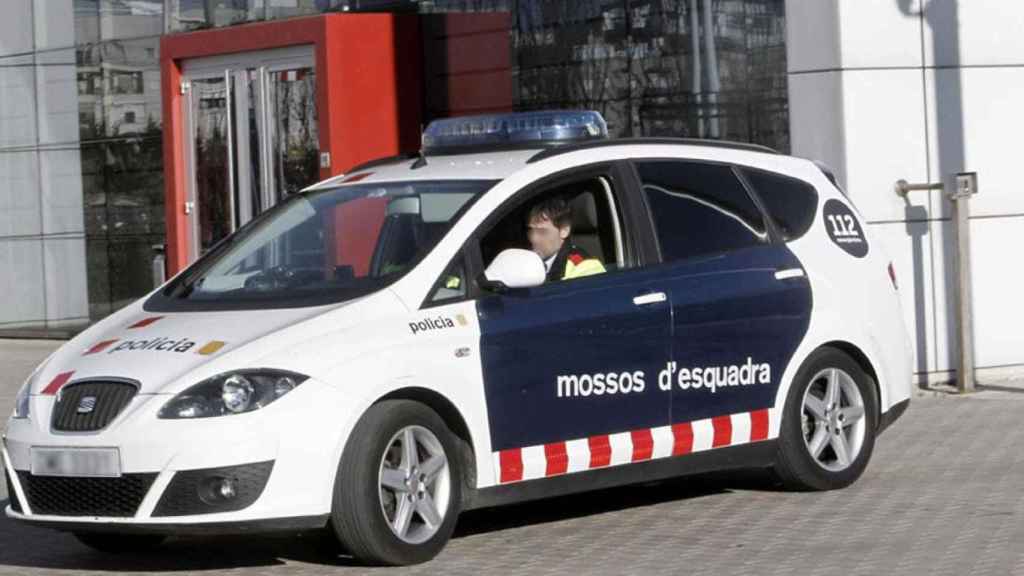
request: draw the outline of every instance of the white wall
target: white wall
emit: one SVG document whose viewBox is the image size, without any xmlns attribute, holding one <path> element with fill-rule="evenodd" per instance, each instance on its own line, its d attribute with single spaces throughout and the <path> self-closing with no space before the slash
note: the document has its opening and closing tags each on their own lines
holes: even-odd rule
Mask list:
<svg viewBox="0 0 1024 576">
<path fill-rule="evenodd" d="M 971 219 L 975 348 L 979 381 L 1024 374 L 1024 269 L 1024 180 L 1016 176 L 1024 159 L 1018 140 L 1024 121 L 1024 1 L 989 0 L 786 0 L 792 154 L 823 160 L 831 166 L 876 233 L 885 240 L 896 265 L 908 328 L 916 343 L 919 378 L 946 379 L 953 377 L 957 354 L 954 271 L 955 246 L 947 202 L 939 192 L 915 192 L 907 203 L 893 193 L 894 182 L 902 178 L 912 182 L 946 181 L 954 172 L 978 171 L 980 195 L 971 201 Z"/>
</svg>

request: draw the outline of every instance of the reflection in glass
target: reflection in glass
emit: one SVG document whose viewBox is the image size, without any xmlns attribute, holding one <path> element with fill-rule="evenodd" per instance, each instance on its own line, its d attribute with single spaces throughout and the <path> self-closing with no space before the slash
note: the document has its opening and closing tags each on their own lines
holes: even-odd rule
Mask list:
<svg viewBox="0 0 1024 576">
<path fill-rule="evenodd" d="M 158 60 L 159 38 L 129 41 L 112 41 L 77 47 L 76 52 L 79 129 L 81 141 L 102 138 L 120 137 L 132 134 L 151 136 L 160 132 L 161 106 L 160 74 Z"/>
<path fill-rule="evenodd" d="M 200 253 L 204 252 L 231 232 L 233 224 L 230 193 L 228 151 L 228 94 L 224 77 L 193 80 L 191 89 L 194 147 L 194 171 L 198 225 L 198 241 Z"/>
<path fill-rule="evenodd" d="M 598 0 L 561 1 L 527 0 L 437 0 L 419 5 L 422 12 L 447 12 L 507 10 L 512 13 L 512 52 L 513 96 L 515 109 L 585 108 L 601 111 L 614 136 L 672 136 L 716 138 L 760 143 L 785 151 L 789 150 L 784 0 L 678 0 L 650 1 Z"/>
<path fill-rule="evenodd" d="M 218 27 L 266 19 L 266 2 L 271 0 L 167 0 L 167 9 L 170 13 L 170 19 L 169 24 L 172 32 L 193 30 L 214 27 Z"/>
<path fill-rule="evenodd" d="M 277 185 L 277 193 L 282 197 L 296 192 L 318 180 L 319 156 L 315 79 L 312 67 L 277 71 L 269 73 L 269 100 L 273 107 L 270 117 L 273 123 L 273 131 L 271 138 L 274 178 Z"/>
</svg>

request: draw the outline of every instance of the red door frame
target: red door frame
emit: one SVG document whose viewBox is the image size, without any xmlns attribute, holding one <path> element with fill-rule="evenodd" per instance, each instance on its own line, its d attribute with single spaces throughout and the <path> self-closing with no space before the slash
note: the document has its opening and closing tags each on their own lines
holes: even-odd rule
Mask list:
<svg viewBox="0 0 1024 576">
<path fill-rule="evenodd" d="M 314 45 L 320 152 L 330 152 L 331 166 L 320 170 L 320 177 L 325 178 L 342 173 L 358 163 L 375 158 L 418 149 L 422 111 L 422 67 L 419 25 L 416 15 L 382 14 L 330 14 L 318 16 L 244 25 L 165 36 L 161 39 L 161 78 L 163 89 L 163 146 L 167 243 L 167 270 L 170 276 L 187 267 L 189 235 L 187 216 L 184 211 L 187 194 L 184 152 L 188 140 L 184 133 L 184 113 L 180 87 L 184 59 L 303 45 Z"/>
</svg>

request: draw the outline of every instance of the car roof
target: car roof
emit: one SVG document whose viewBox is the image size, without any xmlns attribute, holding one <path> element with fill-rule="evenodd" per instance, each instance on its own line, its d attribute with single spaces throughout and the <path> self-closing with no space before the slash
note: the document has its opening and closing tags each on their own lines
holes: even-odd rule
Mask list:
<svg viewBox="0 0 1024 576">
<path fill-rule="evenodd" d="M 344 174 L 323 181 L 308 189 L 318 189 L 336 186 L 347 181 L 363 183 L 418 180 L 422 181 L 458 179 L 465 180 L 501 180 L 525 166 L 530 158 L 543 149 L 536 149 L 499 152 L 487 152 L 439 156 L 401 156 L 383 159 L 358 166 Z"/>
<path fill-rule="evenodd" d="M 762 154 L 779 155 L 775 150 L 754 144 L 709 140 L 669 138 L 620 138 L 557 146 L 545 146 L 541 145 L 477 151 L 466 150 L 456 154 L 433 155 L 409 154 L 379 159 L 356 166 L 345 173 L 320 182 L 306 189 L 311 190 L 327 188 L 348 183 L 365 183 L 399 181 L 462 179 L 467 180 L 502 180 L 531 163 L 565 154 L 599 148 L 633 148 L 653 145 L 727 149 Z"/>
</svg>

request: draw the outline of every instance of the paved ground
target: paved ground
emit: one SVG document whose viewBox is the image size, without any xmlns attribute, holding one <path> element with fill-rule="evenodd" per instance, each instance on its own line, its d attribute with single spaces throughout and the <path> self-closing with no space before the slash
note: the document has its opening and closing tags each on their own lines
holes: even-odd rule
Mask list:
<svg viewBox="0 0 1024 576">
<path fill-rule="evenodd" d="M 932 393 L 915 399 L 905 417 L 881 438 L 868 471 L 851 489 L 827 493 L 786 493 L 775 490 L 769 480 L 754 474 L 743 477 L 710 477 L 620 489 L 466 514 L 456 537 L 436 561 L 408 569 L 366 569 L 325 552 L 315 536 L 262 538 L 177 539 L 153 555 L 112 558 L 93 553 L 67 535 L 18 525 L 0 518 L 0 574 L 54 574 L 160 572 L 219 574 L 351 574 L 373 572 L 383 574 L 706 574 L 831 574 L 1024 575 L 1024 387 L 1021 383 L 1011 383 L 965 398 Z M 53 345 L 39 342 L 0 341 L 0 413 L 7 417 L 19 382 Z M 0 507 L 7 496 L 0 490 Z"/>
</svg>

